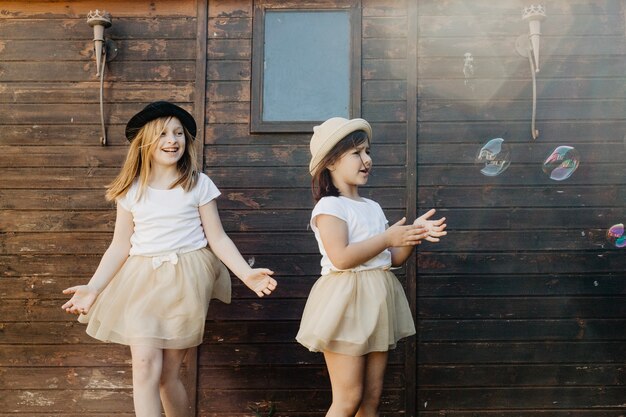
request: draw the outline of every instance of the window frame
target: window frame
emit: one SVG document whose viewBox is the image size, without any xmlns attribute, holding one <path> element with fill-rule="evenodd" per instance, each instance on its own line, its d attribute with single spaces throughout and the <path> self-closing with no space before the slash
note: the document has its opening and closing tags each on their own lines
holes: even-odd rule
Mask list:
<svg viewBox="0 0 626 417">
<path fill-rule="evenodd" d="M 322 1 L 283 2 L 279 0 L 257 0 L 254 5 L 252 53 L 251 108 L 250 129 L 251 133 L 292 132 L 296 133 L 303 132 L 307 133 L 312 132 L 314 126 L 320 124 L 324 120 L 312 121 L 264 121 L 262 117 L 263 113 L 263 92 L 264 74 L 263 69 L 265 42 L 265 15 L 267 10 L 276 11 L 337 11 L 344 10 L 348 11 L 350 28 L 350 77 L 349 84 L 350 88 L 349 107 L 349 118 L 361 117 L 361 15 L 357 0 Z"/>
</svg>

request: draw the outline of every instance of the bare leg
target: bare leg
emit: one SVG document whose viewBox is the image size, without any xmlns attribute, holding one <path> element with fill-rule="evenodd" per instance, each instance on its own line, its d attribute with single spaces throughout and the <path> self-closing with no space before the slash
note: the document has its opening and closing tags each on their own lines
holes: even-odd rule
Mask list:
<svg viewBox="0 0 626 417">
<path fill-rule="evenodd" d="M 144 346 L 131 346 L 132 364 L 133 392 L 133 398 L 136 417 L 161 417 L 161 403 L 159 395 L 159 382 L 162 369 L 163 354 L 161 349 Z"/>
<path fill-rule="evenodd" d="M 182 363 L 189 349 L 175 350 L 167 349 L 163 351 L 163 367 L 160 382 L 160 391 L 162 404 L 167 417 L 190 417 L 190 406 L 187 393 L 180 377 L 180 371 Z"/>
<path fill-rule="evenodd" d="M 323 352 L 331 381 L 332 393 L 332 403 L 325 417 L 353 417 L 359 408 L 362 399 L 365 368 L 365 356 L 351 356 L 330 352 Z"/>
<path fill-rule="evenodd" d="M 384 376 L 388 358 L 388 352 L 373 352 L 366 355 L 366 362 L 365 377 L 363 397 L 360 407 L 356 415 L 358 417 L 375 417 L 379 416 L 378 409 L 383 388 Z"/>
</svg>

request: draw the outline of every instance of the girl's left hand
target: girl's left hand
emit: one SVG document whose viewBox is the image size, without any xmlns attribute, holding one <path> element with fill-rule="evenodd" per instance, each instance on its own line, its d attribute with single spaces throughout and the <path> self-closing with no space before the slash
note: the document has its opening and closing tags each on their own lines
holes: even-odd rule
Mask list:
<svg viewBox="0 0 626 417">
<path fill-rule="evenodd" d="M 421 216 L 416 219 L 413 224 L 419 226 L 421 226 L 427 230 L 428 236 L 424 239 L 431 242 L 438 242 L 440 237 L 444 236 L 448 233 L 444 230 L 448 225 L 444 223 L 447 218 L 443 217 L 437 220 L 428 220 L 433 216 L 436 211 L 435 209 L 432 209 L 427 212 Z"/>
<path fill-rule="evenodd" d="M 262 268 L 258 268 L 256 269 L 252 269 L 251 273 L 245 277 L 242 280 L 246 286 L 256 293 L 259 297 L 263 297 L 265 295 L 269 295 L 277 286 L 277 281 L 270 276 L 274 274 L 274 272 L 268 269 Z"/>
</svg>

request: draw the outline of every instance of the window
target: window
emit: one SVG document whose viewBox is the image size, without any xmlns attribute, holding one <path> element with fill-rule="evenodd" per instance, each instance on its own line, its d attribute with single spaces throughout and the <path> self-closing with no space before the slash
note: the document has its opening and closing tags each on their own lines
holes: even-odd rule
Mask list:
<svg viewBox="0 0 626 417">
<path fill-rule="evenodd" d="M 360 16 L 353 7 L 329 9 L 291 9 L 274 7 L 268 1 L 256 6 L 254 20 L 252 91 L 252 132 L 310 132 L 314 126 L 332 116 L 355 117 L 360 116 Z"/>
</svg>

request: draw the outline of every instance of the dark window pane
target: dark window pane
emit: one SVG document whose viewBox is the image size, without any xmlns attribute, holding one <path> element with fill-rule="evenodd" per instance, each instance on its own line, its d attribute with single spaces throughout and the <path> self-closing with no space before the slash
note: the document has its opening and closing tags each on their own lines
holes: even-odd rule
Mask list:
<svg viewBox="0 0 626 417">
<path fill-rule="evenodd" d="M 348 11 L 295 12 L 291 11 L 267 11 L 265 15 L 265 34 L 262 121 L 319 121 L 334 116 L 350 117 L 350 20 Z"/>
</svg>

